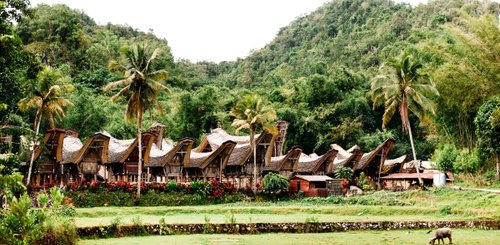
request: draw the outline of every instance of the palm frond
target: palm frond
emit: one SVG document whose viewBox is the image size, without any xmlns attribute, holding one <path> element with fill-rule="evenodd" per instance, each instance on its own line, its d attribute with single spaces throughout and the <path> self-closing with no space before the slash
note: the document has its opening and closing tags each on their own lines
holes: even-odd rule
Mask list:
<svg viewBox="0 0 500 245">
<path fill-rule="evenodd" d="M 117 94 L 113 95 L 111 98 L 112 101 L 115 101 L 121 96 L 128 92 L 129 92 L 130 88 L 130 85 L 128 85 L 126 86 L 120 90 Z"/>
<path fill-rule="evenodd" d="M 385 128 L 392 118 L 396 111 L 398 107 L 398 103 L 396 99 L 395 98 L 391 100 L 387 100 L 385 104 L 385 110 L 383 116 L 382 128 Z"/>
<path fill-rule="evenodd" d="M 134 81 L 128 77 L 127 78 L 117 81 L 108 83 L 103 89 L 104 91 L 108 91 L 113 89 L 121 87 L 128 86 Z"/>
</svg>

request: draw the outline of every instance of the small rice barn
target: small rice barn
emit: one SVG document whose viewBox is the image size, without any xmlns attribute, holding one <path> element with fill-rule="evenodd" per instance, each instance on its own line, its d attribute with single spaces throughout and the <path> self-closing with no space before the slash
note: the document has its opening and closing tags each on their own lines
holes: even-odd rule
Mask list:
<svg viewBox="0 0 500 245">
<path fill-rule="evenodd" d="M 332 195 L 342 194 L 341 180 L 335 179 L 325 175 L 295 175 L 291 180 L 289 186 L 289 190 L 292 192 L 296 192 L 301 191 L 305 193 L 305 197 L 326 197 Z"/>
<path fill-rule="evenodd" d="M 418 186 L 418 177 L 417 173 L 395 173 L 382 177 L 381 176 L 382 184 L 383 189 L 400 191 L 419 187 Z M 424 186 L 433 186 L 434 175 L 439 174 L 443 174 L 442 172 L 434 170 L 426 170 L 419 175 L 423 181 Z M 453 176 L 449 173 L 444 173 L 446 178 L 446 182 L 453 182 Z"/>
</svg>

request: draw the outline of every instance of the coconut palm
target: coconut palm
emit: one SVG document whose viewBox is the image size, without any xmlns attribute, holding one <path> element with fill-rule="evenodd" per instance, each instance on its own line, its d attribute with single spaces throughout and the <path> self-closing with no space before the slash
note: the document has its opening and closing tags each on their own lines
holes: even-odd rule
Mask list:
<svg viewBox="0 0 500 245">
<path fill-rule="evenodd" d="M 387 125 L 397 110 L 399 110 L 402 123 L 402 128 L 403 132 L 408 131 L 414 161 L 417 172 L 419 183 L 423 183 L 420 177 L 419 163 L 417 165 L 416 153 L 409 118 L 409 111 L 415 114 L 418 118 L 422 119 L 429 112 L 434 113 L 434 104 L 429 96 L 438 96 L 439 94 L 430 78 L 423 70 L 423 62 L 416 56 L 405 50 L 399 57 L 395 58 L 389 59 L 385 65 L 381 67 L 382 74 L 372 80 L 370 93 L 375 107 L 384 104 L 385 108 L 382 125 L 383 129 Z"/>
<path fill-rule="evenodd" d="M 243 129 L 250 129 L 250 146 L 253 152 L 253 176 L 252 189 L 256 192 L 257 174 L 256 151 L 255 140 L 254 140 L 256 129 L 261 128 L 273 134 L 277 134 L 277 129 L 269 123 L 276 119 L 276 112 L 270 107 L 264 106 L 262 100 L 259 96 L 250 94 L 243 97 L 232 109 L 229 113 L 235 117 L 232 126 L 236 127 L 236 133 Z"/>
<path fill-rule="evenodd" d="M 49 121 L 51 128 L 55 128 L 55 122 L 56 116 L 60 121 L 64 115 L 64 107 L 72 105 L 70 101 L 62 96 L 67 93 L 72 92 L 74 88 L 70 83 L 70 77 L 64 74 L 60 71 L 49 66 L 47 66 L 38 73 L 36 81 L 29 86 L 25 92 L 28 96 L 28 97 L 21 99 L 18 104 L 21 111 L 24 111 L 32 107 L 36 107 L 36 112 L 34 124 L 34 133 L 33 146 L 38 146 L 38 134 L 43 115 L 45 114 Z M 31 178 L 32 167 L 34 162 L 35 150 L 33 150 L 31 156 L 27 180 L 27 184 L 29 185 Z"/>
<path fill-rule="evenodd" d="M 132 47 L 127 46 L 121 49 L 123 59 L 120 62 L 114 61 L 110 63 L 110 69 L 115 71 L 124 72 L 124 79 L 109 83 L 104 88 L 105 91 L 117 88 L 122 89 L 111 98 L 114 101 L 123 96 L 128 100 L 125 110 L 125 121 L 130 122 L 137 118 L 137 127 L 138 137 L 137 135 L 139 157 L 138 162 L 138 178 L 137 201 L 140 200 L 141 181 L 142 169 L 142 125 L 143 115 L 145 111 L 149 111 L 151 116 L 151 110 L 153 106 L 161 113 L 162 109 L 158 101 L 158 95 L 161 90 L 168 92 L 171 91 L 164 85 L 160 82 L 167 79 L 169 73 L 164 69 L 157 69 L 155 65 L 156 58 L 160 51 L 160 49 L 153 50 L 145 45 L 139 44 Z"/>
</svg>

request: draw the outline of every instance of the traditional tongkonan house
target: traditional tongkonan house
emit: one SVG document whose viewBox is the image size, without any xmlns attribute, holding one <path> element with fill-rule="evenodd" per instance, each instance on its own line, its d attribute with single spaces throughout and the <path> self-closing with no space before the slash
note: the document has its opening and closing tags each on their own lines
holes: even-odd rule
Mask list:
<svg viewBox="0 0 500 245">
<path fill-rule="evenodd" d="M 151 176 L 151 181 L 162 182 L 166 182 L 170 180 L 173 180 L 177 182 L 183 182 L 184 180 L 183 172 L 184 166 L 189 165 L 190 154 L 194 143 L 194 140 L 190 138 L 184 138 L 175 146 L 173 142 L 162 139 L 161 149 L 155 142 L 153 145 L 150 154 L 149 162 L 145 165 Z"/>
<path fill-rule="evenodd" d="M 230 180 L 240 188 L 246 186 L 252 182 L 254 172 L 253 153 L 250 143 L 250 136 L 239 136 L 229 135 L 225 130 L 218 128 L 204 138 L 202 144 L 208 144 L 212 147 L 218 147 L 224 142 L 229 140 L 237 143 L 230 156 L 225 171 L 228 182 Z M 278 135 L 273 135 L 266 131 L 255 135 L 254 140 L 256 147 L 256 158 L 257 172 L 258 176 L 262 176 L 262 170 L 266 163 L 270 161 L 272 157 L 281 155 L 285 140 L 288 123 L 284 121 L 279 121 L 274 124 L 278 131 Z"/>
<path fill-rule="evenodd" d="M 331 148 L 337 151 L 337 153 L 335 157 L 333 162 L 333 166 L 329 172 L 328 171 L 327 175 L 333 178 L 335 177 L 335 172 L 336 168 L 341 167 L 346 167 L 353 168 L 361 158 L 363 154 L 363 151 L 357 147 L 350 147 L 349 152 L 344 149 L 340 146 L 336 144 L 331 144 Z"/>
<path fill-rule="evenodd" d="M 110 136 L 108 151 L 108 161 L 110 165 L 108 170 L 110 178 L 110 181 L 115 181 L 122 180 L 131 182 L 135 182 L 139 180 L 138 175 L 138 153 L 139 155 L 137 138 L 129 140 L 118 140 Z M 142 154 L 143 164 L 149 162 L 149 158 L 152 145 L 155 139 L 154 134 L 146 132 L 142 134 Z M 143 165 L 142 175 L 140 179 L 142 181 L 147 181 L 147 172 Z"/>
<path fill-rule="evenodd" d="M 222 181 L 224 177 L 224 171 L 226 167 L 229 157 L 232 151 L 236 145 L 236 142 L 232 141 L 225 141 L 220 147 L 207 151 L 204 145 L 201 145 L 191 151 L 189 164 L 184 167 L 184 171 L 186 175 L 186 181 L 203 180 L 207 180 L 213 178 Z"/>
<path fill-rule="evenodd" d="M 48 129 L 44 135 L 43 142 L 35 148 L 34 161 L 33 165 L 31 183 L 28 184 L 35 188 L 46 188 L 58 184 L 64 176 L 66 176 L 67 172 L 61 164 L 63 157 L 63 144 L 65 136 L 70 135 L 75 137 L 79 136 L 77 132 L 73 130 L 67 130 L 55 128 L 55 129 Z M 29 166 L 25 166 L 25 174 L 27 174 Z"/>
<path fill-rule="evenodd" d="M 161 182 L 166 182 L 170 180 L 173 180 L 177 182 L 184 182 L 183 170 L 185 165 L 188 165 L 193 144 L 194 144 L 194 139 L 188 138 L 181 139 L 176 146 L 173 142 L 163 138 L 165 125 L 155 122 L 147 131 L 155 136 L 155 141 L 150 151 L 149 162 L 145 163 L 146 170 L 150 181 Z"/>
<path fill-rule="evenodd" d="M 358 176 L 361 172 L 365 172 L 365 176 L 369 176 L 374 180 L 379 178 L 379 172 L 381 175 L 381 168 L 386 159 L 386 158 L 395 142 L 395 139 L 387 139 L 374 150 L 368 153 L 364 153 L 359 161 L 353 168 L 355 176 Z"/>
<path fill-rule="evenodd" d="M 405 155 L 398 157 L 398 158 L 386 160 L 385 161 L 383 165 L 381 175 L 386 175 L 388 174 L 401 172 L 401 171 L 403 168 L 404 162 L 405 164 L 408 160 L 409 162 L 409 157 L 406 155 Z"/>
<path fill-rule="evenodd" d="M 320 156 L 315 154 L 307 155 L 303 153 L 301 155 L 298 162 L 297 167 L 294 172 L 301 175 L 325 175 L 333 171 L 333 162 L 337 154 L 337 150 L 331 149 L 326 153 Z"/>
<path fill-rule="evenodd" d="M 292 177 L 299 161 L 300 156 L 302 153 L 302 148 L 298 147 L 299 146 L 294 146 L 289 150 L 287 154 L 282 156 L 272 157 L 270 163 L 264 167 L 262 176 L 270 172 L 278 173 L 288 177 Z"/>
<path fill-rule="evenodd" d="M 89 180 L 108 180 L 109 177 L 106 169 L 108 162 L 108 149 L 110 137 L 102 133 L 96 133 L 88 138 L 83 145 L 79 151 L 71 157 L 71 162 L 76 165 L 77 169 L 77 176 Z M 65 142 L 65 151 L 66 149 L 66 141 L 69 137 L 66 137 Z M 74 175 L 74 172 L 71 173 Z"/>
<path fill-rule="evenodd" d="M 236 136 L 230 135 L 222 129 L 219 128 L 212 131 L 213 132 L 205 137 L 202 143 L 207 144 L 212 148 L 217 148 L 227 141 L 232 141 L 237 143 L 228 159 L 227 165 L 225 170 L 227 179 L 230 179 L 239 186 L 244 186 L 252 180 L 253 176 L 253 152 L 250 143 L 250 136 Z M 264 165 L 266 156 L 268 157 L 272 156 L 274 136 L 268 133 L 265 132 L 255 135 L 255 144 L 257 148 L 256 150 L 257 168 Z"/>
</svg>

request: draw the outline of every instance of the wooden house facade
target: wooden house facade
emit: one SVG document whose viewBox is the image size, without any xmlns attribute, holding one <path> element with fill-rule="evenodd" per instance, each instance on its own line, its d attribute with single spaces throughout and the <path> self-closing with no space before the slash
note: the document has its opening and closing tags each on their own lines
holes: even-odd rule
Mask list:
<svg viewBox="0 0 500 245">
<path fill-rule="evenodd" d="M 340 183 L 340 180 L 336 180 L 328 176 L 324 175 L 295 175 L 290 181 L 289 187 L 289 191 L 294 192 L 302 191 L 306 197 L 326 197 L 332 193 L 336 193 L 334 189 L 339 187 Z"/>
<path fill-rule="evenodd" d="M 294 168 L 294 174 L 307 175 L 326 175 L 329 173 L 333 172 L 334 166 L 334 160 L 338 152 L 337 150 L 332 149 L 323 155 L 319 156 L 315 154 L 308 155 L 304 154 L 301 154 L 295 170 Z"/>
<path fill-rule="evenodd" d="M 302 153 L 302 148 L 298 146 L 294 146 L 289 150 L 287 154 L 282 156 L 272 157 L 270 163 L 263 168 L 263 175 L 270 172 L 278 173 L 288 177 L 292 177 L 297 167 L 300 157 Z"/>
<path fill-rule="evenodd" d="M 32 176 L 30 185 L 34 188 L 44 188 L 55 185 L 68 175 L 69 171 L 62 166 L 61 163 L 63 159 L 63 148 L 64 140 L 67 135 L 77 137 L 78 133 L 74 130 L 52 129 L 48 129 L 44 135 L 43 141 L 35 148 L 34 161 L 32 171 Z"/>
<path fill-rule="evenodd" d="M 207 180 L 213 178 L 222 181 L 224 176 L 224 172 L 231 153 L 236 145 L 236 142 L 232 141 L 226 141 L 220 146 L 216 149 L 208 152 L 203 152 L 204 147 L 193 149 L 190 154 L 190 160 L 188 164 L 184 166 L 184 172 L 186 176 L 186 181 L 203 180 Z"/>
</svg>

